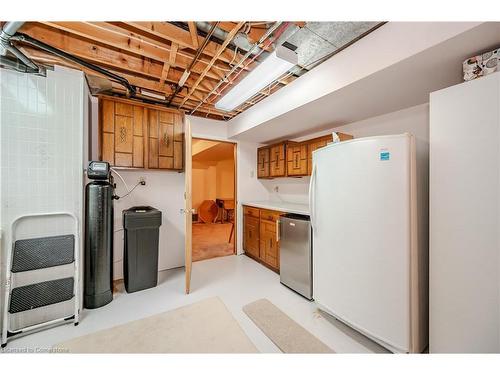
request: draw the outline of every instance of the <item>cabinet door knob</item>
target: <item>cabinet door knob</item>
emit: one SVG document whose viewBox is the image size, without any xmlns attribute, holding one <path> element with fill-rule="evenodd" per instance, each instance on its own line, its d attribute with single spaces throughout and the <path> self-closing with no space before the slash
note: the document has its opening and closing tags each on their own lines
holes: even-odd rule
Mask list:
<svg viewBox="0 0 500 375">
<path fill-rule="evenodd" d="M 169 143 L 169 138 L 167 133 L 164 133 L 163 138 L 163 142 L 164 142 L 167 147 Z"/>
</svg>

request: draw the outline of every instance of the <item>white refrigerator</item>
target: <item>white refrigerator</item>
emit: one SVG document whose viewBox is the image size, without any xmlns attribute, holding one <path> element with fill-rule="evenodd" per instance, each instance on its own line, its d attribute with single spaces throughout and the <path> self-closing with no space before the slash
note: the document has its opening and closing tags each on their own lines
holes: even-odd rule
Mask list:
<svg viewBox="0 0 500 375">
<path fill-rule="evenodd" d="M 427 225 L 426 186 L 417 189 L 417 169 L 414 137 L 408 134 L 361 138 L 333 144 L 313 152 L 313 170 L 310 182 L 309 200 L 313 233 L 313 297 L 319 308 L 372 339 L 393 352 L 420 352 L 425 349 L 428 339 L 427 329 L 428 291 L 427 262 L 428 242 L 426 230 L 419 230 L 418 225 Z M 425 162 L 419 171 L 424 177 L 426 172 Z M 417 201 L 417 195 L 421 196 L 421 206 Z"/>
</svg>

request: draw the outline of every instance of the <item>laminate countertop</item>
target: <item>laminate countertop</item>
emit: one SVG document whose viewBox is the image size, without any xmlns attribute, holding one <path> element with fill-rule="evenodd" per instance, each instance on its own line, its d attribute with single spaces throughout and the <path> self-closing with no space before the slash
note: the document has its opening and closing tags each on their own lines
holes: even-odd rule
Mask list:
<svg viewBox="0 0 500 375">
<path fill-rule="evenodd" d="M 278 211 L 303 215 L 310 215 L 309 207 L 308 204 L 303 204 L 295 203 L 280 201 L 246 201 L 241 203 L 244 206 L 248 206 Z"/>
</svg>

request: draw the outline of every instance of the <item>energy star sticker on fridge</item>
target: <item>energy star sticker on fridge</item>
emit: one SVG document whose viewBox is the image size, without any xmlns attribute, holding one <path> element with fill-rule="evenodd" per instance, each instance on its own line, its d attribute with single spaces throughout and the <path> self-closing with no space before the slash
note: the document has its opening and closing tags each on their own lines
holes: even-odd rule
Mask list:
<svg viewBox="0 0 500 375">
<path fill-rule="evenodd" d="M 313 169 L 310 185 L 310 207 L 313 232 L 313 297 L 320 308 L 393 352 L 422 352 L 428 343 L 428 282 L 427 259 L 428 255 L 427 222 L 427 166 L 425 161 L 418 165 L 418 174 L 422 183 L 417 185 L 417 167 L 414 136 L 408 134 L 362 138 L 330 145 L 313 153 Z"/>
</svg>

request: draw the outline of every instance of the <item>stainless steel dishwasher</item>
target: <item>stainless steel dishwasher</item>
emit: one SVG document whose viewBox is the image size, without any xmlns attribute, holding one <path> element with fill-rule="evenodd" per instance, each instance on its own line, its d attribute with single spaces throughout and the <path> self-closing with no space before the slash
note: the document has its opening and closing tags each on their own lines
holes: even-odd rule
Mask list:
<svg viewBox="0 0 500 375">
<path fill-rule="evenodd" d="M 280 282 L 308 299 L 312 301 L 312 241 L 310 221 L 309 216 L 293 214 L 286 214 L 280 218 Z"/>
</svg>

